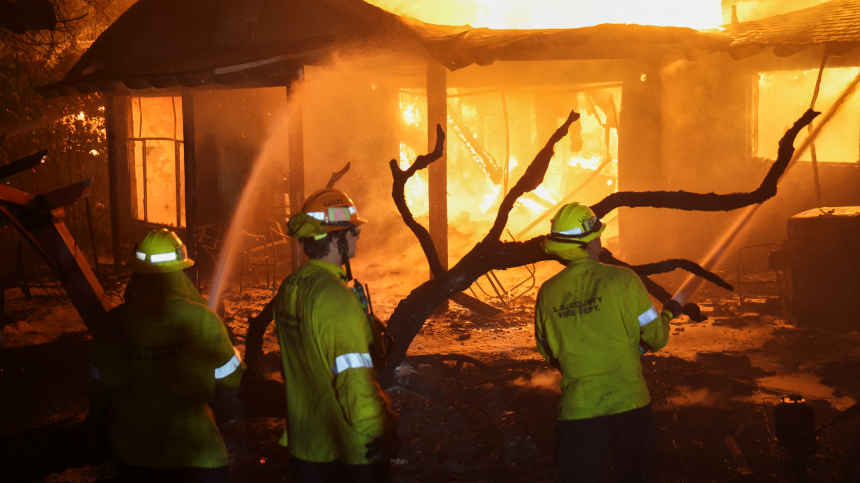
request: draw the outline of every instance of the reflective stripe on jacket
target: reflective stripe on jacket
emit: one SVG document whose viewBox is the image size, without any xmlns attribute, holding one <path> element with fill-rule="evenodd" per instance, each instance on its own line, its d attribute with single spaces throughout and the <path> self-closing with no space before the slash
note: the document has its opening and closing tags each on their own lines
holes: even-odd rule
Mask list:
<svg viewBox="0 0 860 483">
<path fill-rule="evenodd" d="M 210 468 L 228 465 L 227 451 L 207 404 L 214 394 L 216 384 L 237 388 L 245 366 L 231 342 L 222 320 L 207 307 L 183 271 L 154 275 L 134 274 L 126 291 L 126 302 L 108 312 L 94 338 L 91 362 L 91 413 L 112 411 L 109 421 L 112 447 L 118 461 L 128 465 L 152 467 L 191 467 Z"/>
<path fill-rule="evenodd" d="M 390 411 L 390 399 L 379 387 L 368 347 L 373 338 L 366 316 L 357 297 L 345 283 L 345 273 L 341 268 L 327 262 L 312 259 L 283 282 L 276 298 L 274 313 L 281 353 L 288 411 L 287 424 L 281 441 L 295 457 L 312 462 L 340 461 L 347 464 L 366 464 L 366 444 L 383 435 L 396 421 L 396 415 Z"/>
<path fill-rule="evenodd" d="M 535 326 L 538 351 L 562 373 L 562 396 L 558 419 L 566 420 L 581 419 L 619 413 L 645 406 L 650 403 L 650 396 L 642 372 L 640 360 L 640 341 L 645 342 L 654 352 L 668 344 L 669 319 L 655 310 L 644 286 L 638 276 L 628 268 L 605 265 L 589 258 L 572 260 L 567 267 L 543 284 L 538 293 L 536 305 Z"/>
</svg>

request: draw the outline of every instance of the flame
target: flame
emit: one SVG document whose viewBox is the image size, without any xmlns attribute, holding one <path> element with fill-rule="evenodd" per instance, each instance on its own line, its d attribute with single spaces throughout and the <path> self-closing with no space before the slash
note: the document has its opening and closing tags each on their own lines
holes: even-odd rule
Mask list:
<svg viewBox="0 0 860 483">
<path fill-rule="evenodd" d="M 408 125 L 415 127 L 419 127 L 422 119 L 421 118 L 419 110 L 416 104 L 407 102 L 401 97 L 400 105 L 401 109 L 401 113 L 403 121 Z"/>
<path fill-rule="evenodd" d="M 86 117 L 85 113 L 82 111 L 76 116 L 78 120 L 84 120 Z"/>
<path fill-rule="evenodd" d="M 539 197 L 547 201 L 551 205 L 555 205 L 558 201 L 557 197 L 556 197 L 548 190 L 542 184 L 536 188 L 533 193 Z"/>
<path fill-rule="evenodd" d="M 508 165 L 508 169 L 509 171 L 513 170 L 517 165 L 518 167 L 518 163 L 515 156 L 511 155 L 509 159 Z"/>
<path fill-rule="evenodd" d="M 580 157 L 575 157 L 569 160 L 568 164 L 573 167 L 579 166 L 586 169 L 592 170 L 596 170 L 601 163 L 602 159 L 599 155 L 587 159 Z"/>
<path fill-rule="evenodd" d="M 413 17 L 426 22 L 450 25 L 467 25 L 500 29 L 578 28 L 606 23 L 689 27 L 699 29 L 715 28 L 722 24 L 721 0 L 604 0 L 600 2 L 588 2 L 581 0 L 475 0 L 469 1 L 447 0 L 367 0 L 372 4 L 397 14 Z"/>
<path fill-rule="evenodd" d="M 425 215 L 429 212 L 429 191 L 427 182 L 421 172 L 417 173 L 407 181 L 405 188 L 405 195 L 407 204 L 413 216 L 418 217 Z M 401 169 L 407 170 L 417 157 L 415 152 L 404 143 L 400 143 L 400 158 L 399 162 Z"/>
<path fill-rule="evenodd" d="M 478 207 L 481 209 L 481 213 L 486 213 L 491 206 L 493 206 L 495 201 L 498 197 L 502 190 L 501 185 L 495 185 L 490 192 L 485 195 L 483 200 Z"/>
<path fill-rule="evenodd" d="M 532 210 L 536 213 L 542 213 L 546 211 L 546 207 L 545 207 L 538 203 L 530 199 L 522 197 L 517 200 L 517 204 L 524 206 Z"/>
</svg>

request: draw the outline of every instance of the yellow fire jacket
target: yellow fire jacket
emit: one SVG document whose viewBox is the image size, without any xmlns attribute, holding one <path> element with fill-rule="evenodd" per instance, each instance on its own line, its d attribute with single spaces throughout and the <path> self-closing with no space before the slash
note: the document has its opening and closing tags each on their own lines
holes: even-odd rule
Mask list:
<svg viewBox="0 0 860 483">
<path fill-rule="evenodd" d="M 110 412 L 109 425 L 112 449 L 118 461 L 128 465 L 152 467 L 191 467 L 210 468 L 228 465 L 227 450 L 207 405 L 214 393 L 216 384 L 236 388 L 246 367 L 231 343 L 223 321 L 210 310 L 183 271 L 157 275 L 134 275 L 126 290 L 126 302 L 108 312 L 95 334 L 91 358 L 90 417 L 104 417 Z"/>
<path fill-rule="evenodd" d="M 535 320 L 535 332 L 538 352 L 562 373 L 562 396 L 558 418 L 565 421 L 619 413 L 645 406 L 650 403 L 650 396 L 642 372 L 640 360 L 640 341 L 646 343 L 654 352 L 668 344 L 669 316 L 655 311 L 644 286 L 636 274 L 627 268 L 605 265 L 587 258 L 572 260 L 567 267 L 543 284 L 538 293 Z"/>
<path fill-rule="evenodd" d="M 371 330 L 358 298 L 345 283 L 346 277 L 342 268 L 324 261 L 312 260 L 284 281 L 275 300 L 274 313 L 281 353 L 288 412 L 286 426 L 281 441 L 294 457 L 313 462 L 328 462 L 337 460 L 347 464 L 368 464 L 366 445 L 396 424 L 396 415 L 390 411 L 390 399 L 379 387 L 368 347 L 373 340 Z"/>
</svg>

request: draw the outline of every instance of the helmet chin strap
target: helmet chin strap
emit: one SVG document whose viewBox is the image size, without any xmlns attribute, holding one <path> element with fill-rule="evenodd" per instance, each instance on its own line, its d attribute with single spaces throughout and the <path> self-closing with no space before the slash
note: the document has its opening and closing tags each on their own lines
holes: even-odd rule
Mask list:
<svg viewBox="0 0 860 483">
<path fill-rule="evenodd" d="M 353 276 L 352 276 L 348 253 L 349 249 L 347 239 L 343 236 L 338 237 L 338 250 L 341 256 L 342 260 L 342 264 L 345 268 L 347 280 L 347 282 L 353 280 Z"/>
</svg>

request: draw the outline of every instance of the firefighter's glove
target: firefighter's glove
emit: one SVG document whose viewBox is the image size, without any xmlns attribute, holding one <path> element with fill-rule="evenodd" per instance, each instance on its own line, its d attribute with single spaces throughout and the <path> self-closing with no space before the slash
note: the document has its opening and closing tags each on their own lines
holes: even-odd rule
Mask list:
<svg viewBox="0 0 860 483">
<path fill-rule="evenodd" d="M 670 298 L 663 303 L 663 312 L 668 312 L 670 316 L 670 320 L 678 318 L 682 312 L 682 308 L 679 302 L 675 300 Z"/>
<path fill-rule="evenodd" d="M 387 461 L 395 458 L 402 447 L 402 443 L 397 430 L 397 426 L 393 426 L 380 437 L 376 438 L 365 446 L 367 447 L 366 457 L 370 462 Z"/>
<path fill-rule="evenodd" d="M 326 227 L 322 225 L 322 221 L 315 218 L 304 212 L 300 212 L 290 216 L 287 226 L 288 230 L 287 235 L 292 238 L 298 239 L 305 238 L 311 238 L 318 240 L 324 238 L 328 233 Z"/>
</svg>

